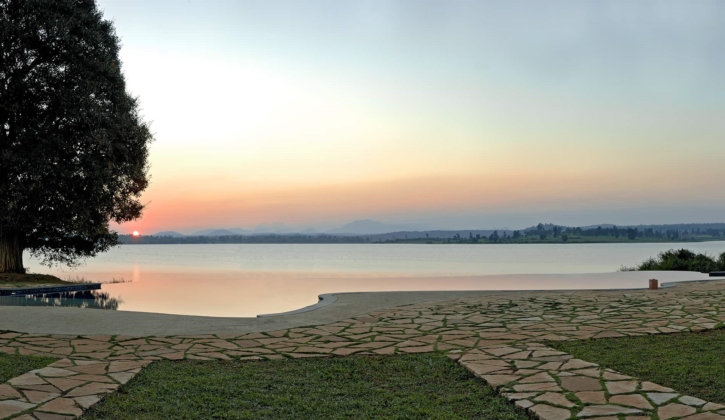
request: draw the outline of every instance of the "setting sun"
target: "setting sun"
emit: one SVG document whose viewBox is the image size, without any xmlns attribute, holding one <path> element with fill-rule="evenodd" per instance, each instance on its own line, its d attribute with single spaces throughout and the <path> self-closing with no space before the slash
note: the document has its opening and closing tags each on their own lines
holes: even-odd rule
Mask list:
<svg viewBox="0 0 725 420">
<path fill-rule="evenodd" d="M 135 238 L 136 237 L 140 236 L 140 233 L 137 231 L 133 231 L 132 234 Z"/>
</svg>

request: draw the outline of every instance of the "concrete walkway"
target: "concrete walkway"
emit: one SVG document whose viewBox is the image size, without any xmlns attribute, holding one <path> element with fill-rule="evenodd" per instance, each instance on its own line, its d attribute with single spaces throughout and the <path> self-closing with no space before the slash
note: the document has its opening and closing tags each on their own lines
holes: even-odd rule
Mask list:
<svg viewBox="0 0 725 420">
<path fill-rule="evenodd" d="M 140 372 L 143 367 L 158 360 L 202 359 L 236 359 L 245 360 L 434 352 L 444 352 L 495 388 L 519 407 L 544 420 L 564 420 L 584 418 L 602 420 L 639 420 L 650 419 L 725 420 L 725 406 L 681 394 L 674 390 L 609 370 L 547 347 L 542 342 L 549 340 L 568 340 L 696 331 L 714 328 L 725 321 L 725 281 L 682 283 L 674 288 L 656 291 L 571 291 L 487 293 L 450 295 L 448 300 L 440 301 L 438 296 L 422 293 L 413 299 L 419 302 L 376 310 L 323 325 L 270 329 L 263 332 L 161 336 L 103 335 L 0 333 L 0 353 L 49 355 L 62 358 L 48 367 L 30 372 L 0 385 L 0 419 L 14 417 L 21 420 L 61 420 L 73 418 Z M 391 296 L 389 301 L 378 303 L 382 307 L 403 298 Z M 348 309 L 353 313 L 359 309 L 351 298 Z"/>
</svg>

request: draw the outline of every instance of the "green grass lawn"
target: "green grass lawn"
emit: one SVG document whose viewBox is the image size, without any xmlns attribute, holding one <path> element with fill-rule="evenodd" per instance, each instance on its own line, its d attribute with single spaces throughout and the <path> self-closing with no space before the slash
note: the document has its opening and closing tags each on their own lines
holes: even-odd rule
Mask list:
<svg viewBox="0 0 725 420">
<path fill-rule="evenodd" d="M 54 358 L 4 354 L 6 353 L 0 353 L 0 384 L 5 382 L 8 380 L 21 375 L 35 369 L 40 369 L 57 360 Z"/>
<path fill-rule="evenodd" d="M 579 341 L 553 342 L 546 343 L 551 347 L 567 352 L 580 359 L 600 364 L 605 367 L 613 369 L 625 374 L 672 388 L 681 393 L 717 403 L 725 403 L 725 329 L 720 329 L 699 333 L 660 334 L 656 335 L 605 339 L 594 339 Z"/>
<path fill-rule="evenodd" d="M 528 416 L 496 394 L 482 382 L 443 354 L 388 356 L 354 356 L 342 358 L 318 358 L 265 361 L 163 361 L 152 364 L 128 383 L 93 407 L 81 418 L 86 419 L 152 419 L 162 418 L 185 419 L 415 419 L 474 419 L 529 420 Z"/>
</svg>

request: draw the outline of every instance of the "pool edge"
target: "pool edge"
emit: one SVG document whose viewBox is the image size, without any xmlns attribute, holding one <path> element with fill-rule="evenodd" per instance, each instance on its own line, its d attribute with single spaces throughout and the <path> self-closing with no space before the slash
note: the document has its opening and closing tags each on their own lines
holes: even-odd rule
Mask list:
<svg viewBox="0 0 725 420">
<path fill-rule="evenodd" d="M 329 293 L 325 294 L 318 295 L 318 302 L 312 305 L 307 306 L 302 308 L 290 311 L 277 313 L 267 314 L 258 314 L 255 318 L 263 318 L 280 316 L 293 315 L 307 312 L 312 311 L 331 304 L 337 301 L 336 295 L 342 293 Z"/>
<path fill-rule="evenodd" d="M 295 310 L 277 313 L 265 314 L 258 314 L 255 318 L 265 318 L 292 315 L 313 311 L 332 304 L 338 300 L 337 295 L 376 293 L 386 293 L 384 292 L 335 292 L 318 295 L 318 303 L 301 308 Z M 665 282 L 660 285 L 661 290 L 675 287 L 680 283 L 695 282 L 702 282 L 723 281 L 724 279 L 708 279 L 684 280 L 669 282 Z M 619 289 L 560 289 L 557 291 L 568 292 L 582 290 L 587 290 L 598 291 L 602 290 L 615 291 L 626 291 L 645 290 L 648 288 L 623 288 Z M 525 291 L 529 292 L 548 291 L 552 291 L 551 289 L 543 290 L 537 290 L 486 290 L 486 292 L 500 293 L 505 292 L 520 292 Z M 479 292 L 482 290 L 468 290 L 468 292 Z M 398 293 L 406 291 L 385 291 L 388 292 Z M 408 291 L 412 293 L 417 291 Z"/>
</svg>

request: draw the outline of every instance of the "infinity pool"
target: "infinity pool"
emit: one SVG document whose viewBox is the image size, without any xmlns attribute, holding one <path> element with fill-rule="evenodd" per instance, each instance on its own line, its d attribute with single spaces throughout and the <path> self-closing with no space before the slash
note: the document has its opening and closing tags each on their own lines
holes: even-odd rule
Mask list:
<svg viewBox="0 0 725 420">
<path fill-rule="evenodd" d="M 623 265 L 633 265 L 664 250 L 685 247 L 694 251 L 715 254 L 725 251 L 725 241 L 681 244 L 451 245 L 392 245 L 386 244 L 342 245 L 129 245 L 116 248 L 75 270 L 47 269 L 30 259 L 28 265 L 33 272 L 50 273 L 60 277 L 105 282 L 124 281 L 116 284 L 104 284 L 101 291 L 60 295 L 0 298 L 0 305 L 28 305 L 61 306 L 193 315 L 246 317 L 294 310 L 317 303 L 319 294 L 348 292 L 434 290 L 513 290 L 639 288 L 646 287 L 648 278 L 656 276 L 661 282 L 706 279 L 706 275 L 686 273 L 615 272 Z"/>
</svg>

